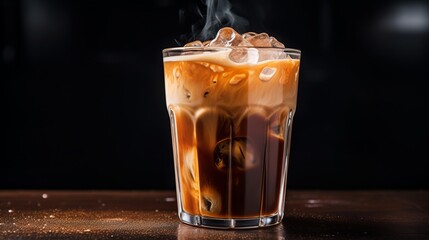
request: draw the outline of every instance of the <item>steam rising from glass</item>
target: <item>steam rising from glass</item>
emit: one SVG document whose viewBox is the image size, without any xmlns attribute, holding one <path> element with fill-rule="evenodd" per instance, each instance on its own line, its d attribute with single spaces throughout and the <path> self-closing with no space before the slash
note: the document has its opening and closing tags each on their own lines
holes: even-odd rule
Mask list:
<svg viewBox="0 0 429 240">
<path fill-rule="evenodd" d="M 182 35 L 181 38 L 186 38 L 186 42 L 194 40 L 199 40 L 204 41 L 208 39 L 213 39 L 220 28 L 226 26 L 231 27 L 239 31 L 244 30 L 248 27 L 249 23 L 246 19 L 232 12 L 232 7 L 231 3 L 227 0 L 205 0 L 203 3 L 206 9 L 197 8 L 196 11 L 201 20 L 196 22 L 192 24 L 191 29 L 191 36 Z M 179 12 L 179 21 L 184 22 L 185 17 L 185 13 L 182 9 Z M 179 46 L 184 44 L 181 44 L 178 42 Z"/>
</svg>

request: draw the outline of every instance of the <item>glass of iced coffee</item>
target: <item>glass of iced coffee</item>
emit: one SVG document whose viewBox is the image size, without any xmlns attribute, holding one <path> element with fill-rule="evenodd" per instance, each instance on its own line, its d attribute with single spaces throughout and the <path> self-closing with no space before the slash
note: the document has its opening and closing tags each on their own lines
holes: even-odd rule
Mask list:
<svg viewBox="0 0 429 240">
<path fill-rule="evenodd" d="M 270 226 L 280 223 L 283 218 L 292 123 L 296 106 L 300 60 L 300 50 L 286 48 L 273 37 L 265 33 L 258 34 L 251 32 L 240 34 L 231 28 L 221 28 L 214 39 L 206 42 L 194 41 L 182 47 L 164 49 L 163 53 L 167 110 L 170 116 L 178 207 L 178 214 L 181 221 L 190 225 L 215 228 L 252 228 Z"/>
</svg>

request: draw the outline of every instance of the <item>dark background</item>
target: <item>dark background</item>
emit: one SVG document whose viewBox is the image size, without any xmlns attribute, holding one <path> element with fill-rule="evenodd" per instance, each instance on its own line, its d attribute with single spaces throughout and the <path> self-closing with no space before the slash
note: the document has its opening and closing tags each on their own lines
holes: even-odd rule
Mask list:
<svg viewBox="0 0 429 240">
<path fill-rule="evenodd" d="M 174 47 L 191 39 L 192 25 L 198 29 L 201 19 L 196 10 L 200 8 L 204 15 L 204 6 L 200 0 L 121 1 L 95 0 L 80 1 L 64 0 L 1 0 L 1 103 L 1 117 L 0 188 L 89 189 L 174 189 L 174 176 L 169 121 L 165 104 L 162 61 L 162 48 Z M 248 20 L 246 31 L 267 32 L 290 47 L 301 49 L 302 53 L 298 106 L 294 121 L 288 183 L 289 188 L 350 189 L 416 189 L 429 187 L 428 171 L 429 167 L 428 147 L 429 131 L 428 97 L 429 85 L 429 3 L 425 1 L 319 1 L 231 0 L 232 12 Z"/>
</svg>

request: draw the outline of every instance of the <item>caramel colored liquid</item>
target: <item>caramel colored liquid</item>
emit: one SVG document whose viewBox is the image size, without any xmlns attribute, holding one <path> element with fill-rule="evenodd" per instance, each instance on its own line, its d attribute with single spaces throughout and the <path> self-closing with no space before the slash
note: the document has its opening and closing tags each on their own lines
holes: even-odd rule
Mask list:
<svg viewBox="0 0 429 240">
<path fill-rule="evenodd" d="M 290 59 L 267 61 L 252 65 L 244 65 L 222 64 L 218 61 L 187 61 L 181 60 L 164 62 L 167 104 L 171 118 L 177 182 L 183 210 L 189 214 L 220 218 L 249 218 L 272 215 L 280 212 L 282 199 L 284 196 L 287 146 L 290 134 L 290 126 L 296 102 L 299 61 Z"/>
</svg>

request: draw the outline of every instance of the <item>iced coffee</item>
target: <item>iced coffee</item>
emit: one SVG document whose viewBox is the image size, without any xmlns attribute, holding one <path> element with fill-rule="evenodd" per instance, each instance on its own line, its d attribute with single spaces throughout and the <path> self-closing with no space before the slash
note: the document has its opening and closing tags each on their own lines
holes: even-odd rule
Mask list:
<svg viewBox="0 0 429 240">
<path fill-rule="evenodd" d="M 215 39 L 204 42 L 196 41 L 187 44 L 183 47 L 163 50 L 165 79 L 166 101 L 171 123 L 179 214 L 179 218 L 184 222 L 191 225 L 221 228 L 248 228 L 273 225 L 280 222 L 283 216 L 292 121 L 296 106 L 300 60 L 300 51 L 292 49 L 288 49 L 275 38 L 265 33 L 255 33 L 251 32 L 240 34 L 231 28 L 221 28 Z"/>
</svg>

